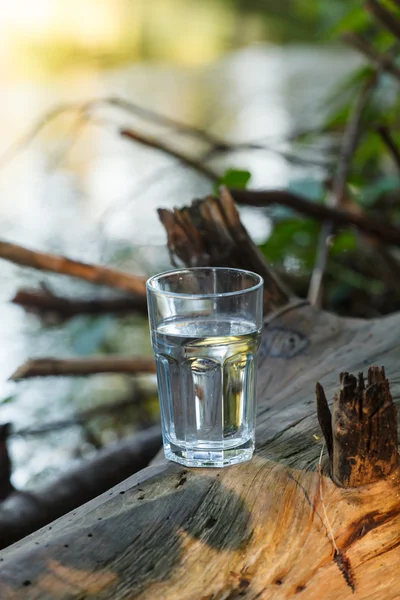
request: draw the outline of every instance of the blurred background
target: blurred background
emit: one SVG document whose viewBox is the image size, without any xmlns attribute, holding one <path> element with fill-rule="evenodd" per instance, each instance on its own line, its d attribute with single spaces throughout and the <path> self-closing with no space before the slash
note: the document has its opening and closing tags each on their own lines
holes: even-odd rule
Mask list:
<svg viewBox="0 0 400 600">
<path fill-rule="evenodd" d="M 221 174 L 234 171 L 249 174 L 249 188 L 291 189 L 314 201 L 324 201 L 336 163 L 339 145 L 355 92 L 370 72 L 364 60 L 340 40 L 341 33 L 348 28 L 363 32 L 386 49 L 393 43 L 386 33 L 378 32 L 358 2 L 317 0 L 50 0 L 0 0 L 0 238 L 80 260 L 106 264 L 146 276 L 169 267 L 165 233 L 157 217 L 156 208 L 181 206 L 213 191 L 213 184 L 199 173 L 183 166 L 171 156 L 120 137 L 119 127 L 129 127 L 201 160 L 207 149 L 203 142 L 145 118 L 111 99 L 125 100 L 198 128 L 230 142 L 256 142 L 264 146 L 259 150 L 244 149 L 209 157 L 207 164 Z M 19 288 L 43 288 L 66 297 L 112 297 L 113 292 L 59 276 L 41 273 L 0 261 L 0 422 L 12 422 L 13 432 L 9 445 L 13 462 L 13 483 L 19 487 L 35 487 L 102 447 L 159 419 L 155 377 L 149 376 L 97 375 L 85 378 L 44 378 L 15 383 L 6 381 L 13 371 L 31 356 L 81 357 L 107 353 L 151 355 L 147 321 L 143 315 L 81 315 L 65 321 L 54 315 L 31 315 L 9 302 Z M 243 222 L 268 259 L 298 293 L 305 295 L 315 258 L 320 224 L 280 208 L 259 209 L 241 208 Z M 368 255 L 359 260 L 360 240 L 355 232 L 347 230 L 336 234 L 328 267 L 324 305 L 332 311 L 369 318 L 396 309 L 399 298 L 377 272 L 372 277 Z M 353 200 L 367 209 L 398 185 L 398 176 L 375 136 L 366 136 L 354 161 L 350 188 Z M 396 114 L 397 98 L 392 80 L 384 79 L 372 109 L 375 118 Z M 76 424 L 73 415 L 114 403 L 123 407 Z M 48 423 L 71 418 L 72 424 L 46 433 L 31 432 Z M 126 398 L 146 398 L 126 409 Z"/>
</svg>

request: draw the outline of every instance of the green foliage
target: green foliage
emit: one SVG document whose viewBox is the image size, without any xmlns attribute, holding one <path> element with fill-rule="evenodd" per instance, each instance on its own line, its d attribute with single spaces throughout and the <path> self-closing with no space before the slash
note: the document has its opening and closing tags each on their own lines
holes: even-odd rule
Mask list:
<svg viewBox="0 0 400 600">
<path fill-rule="evenodd" d="M 400 148 L 400 96 L 398 92 L 398 83 L 390 74 L 380 73 L 377 83 L 361 113 L 357 147 L 350 159 L 347 190 L 349 199 L 363 211 L 392 224 L 400 222 L 400 210 L 395 201 L 400 189 L 400 179 L 395 161 L 378 132 L 378 125 L 384 125 L 390 132 L 395 144 Z M 367 302 L 357 307 L 361 293 L 366 293 L 372 298 L 380 299 L 391 296 L 390 311 L 396 306 L 395 294 L 388 292 L 388 278 L 380 280 L 379 276 L 391 263 L 381 270 L 378 253 L 371 262 L 371 246 L 369 240 L 350 229 L 339 229 L 329 241 L 329 254 L 324 294 L 327 305 L 332 310 L 343 310 L 348 314 L 374 315 L 368 312 Z M 320 224 L 292 213 L 289 209 L 281 207 L 273 212 L 274 225 L 271 235 L 261 246 L 261 250 L 270 263 L 289 275 L 309 279 L 315 264 L 320 228 Z M 339 142 L 345 134 L 349 120 L 354 118 L 354 112 L 360 93 L 373 72 L 373 67 L 368 65 L 357 69 L 337 86 L 324 103 L 324 107 L 329 109 L 323 128 L 298 138 L 297 143 L 301 151 L 301 144 L 311 145 L 317 143 L 321 134 L 332 141 L 332 151 L 338 158 L 341 151 Z M 330 35 L 336 38 L 349 29 L 367 39 L 372 46 L 382 52 L 390 52 L 395 59 L 398 54 L 393 35 L 375 22 L 373 18 L 359 2 L 333 2 L 327 13 L 329 17 L 324 24 L 325 30 L 330 25 Z M 336 170 L 335 166 L 333 171 L 327 174 L 326 181 L 301 179 L 290 183 L 288 188 L 314 202 L 323 202 Z M 383 313 L 386 306 L 382 299 Z M 400 293 L 397 302 L 400 307 Z M 391 3 L 389 9 L 395 11 Z"/>
<path fill-rule="evenodd" d="M 250 180 L 251 176 L 250 172 L 246 170 L 232 169 L 228 169 L 220 179 L 217 183 L 215 187 L 215 193 L 218 193 L 219 188 L 223 185 L 227 187 L 235 188 L 240 189 L 245 189 Z"/>
<path fill-rule="evenodd" d="M 357 250 L 358 242 L 356 234 L 350 230 L 346 230 L 348 231 L 343 231 L 335 235 L 332 239 L 330 246 L 330 255 L 333 257 L 341 255 L 346 252 Z"/>
<path fill-rule="evenodd" d="M 329 32 L 329 37 L 332 39 L 337 39 L 344 33 L 348 31 L 354 31 L 358 33 L 367 33 L 371 28 L 371 18 L 367 11 L 362 9 L 360 2 L 353 2 L 349 1 L 340 3 L 336 1 L 336 2 L 330 4 L 336 4 L 336 19 L 328 21 L 326 25 L 330 25 Z"/>
<path fill-rule="evenodd" d="M 278 267 L 292 264 L 291 270 L 301 271 L 310 269 L 315 262 L 316 245 L 318 237 L 319 225 L 316 221 L 312 220 L 297 218 L 288 218 L 276 223 L 269 238 L 260 248 L 269 263 Z"/>
</svg>

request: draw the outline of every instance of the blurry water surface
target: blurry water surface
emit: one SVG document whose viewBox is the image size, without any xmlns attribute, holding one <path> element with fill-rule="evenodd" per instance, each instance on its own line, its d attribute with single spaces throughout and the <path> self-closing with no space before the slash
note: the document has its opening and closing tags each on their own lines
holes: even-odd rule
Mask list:
<svg viewBox="0 0 400 600">
<path fill-rule="evenodd" d="M 112 70 L 70 71 L 50 80 L 6 78 L 2 85 L 0 120 L 0 237 L 40 250 L 66 254 L 74 258 L 117 266 L 135 273 L 149 274 L 169 267 L 164 233 L 156 214 L 157 207 L 180 206 L 212 191 L 212 185 L 201 176 L 159 152 L 133 144 L 118 135 L 119 126 L 131 127 L 200 157 L 206 147 L 165 127 L 155 126 L 106 103 L 92 108 L 88 121 L 77 111 L 67 111 L 47 123 L 33 139 L 25 141 L 22 148 L 11 145 L 34 127 L 47 112 L 64 103 L 83 103 L 90 99 L 120 97 L 181 121 L 205 129 L 218 137 L 235 141 L 264 140 L 269 151 L 245 151 L 213 160 L 210 165 L 222 173 L 228 166 L 251 170 L 253 187 L 286 187 L 305 180 L 320 181 L 325 173 L 319 164 L 297 165 L 287 161 L 281 152 L 293 150 L 286 140 L 296 131 L 315 127 L 323 120 L 326 98 L 339 79 L 360 63 L 345 50 L 299 46 L 285 48 L 259 45 L 233 54 L 211 66 L 186 68 L 140 64 Z M 2 261 L 0 265 L 0 422 L 11 421 L 15 430 L 61 418 L 92 406 L 126 396 L 130 383 L 122 376 L 97 376 L 85 379 L 52 378 L 15 383 L 6 382 L 9 376 L 27 357 L 85 355 L 101 352 L 150 353 L 147 325 L 143 318 L 79 317 L 64 324 L 44 327 L 35 316 L 28 315 L 8 301 L 20 286 L 37 287 L 42 281 L 63 295 L 110 296 L 110 290 L 99 290 L 83 283 L 20 268 Z M 14 462 L 14 482 L 18 485 L 33 483 L 39 475 L 42 481 L 69 464 L 74 456 L 91 454 L 93 447 L 88 430 L 70 428 L 41 437 L 14 437 L 10 443 Z M 270 220 L 263 212 L 243 208 L 242 219 L 257 242 L 267 238 Z M 129 431 L 129 425 L 113 422 L 95 433 L 103 444 Z M 324 159 L 323 149 L 305 147 L 299 155 L 317 164 Z"/>
</svg>

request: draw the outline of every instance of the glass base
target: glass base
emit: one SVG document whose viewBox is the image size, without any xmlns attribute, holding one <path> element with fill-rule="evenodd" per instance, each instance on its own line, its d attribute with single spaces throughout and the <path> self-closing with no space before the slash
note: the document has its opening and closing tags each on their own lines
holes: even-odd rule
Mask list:
<svg viewBox="0 0 400 600">
<path fill-rule="evenodd" d="M 166 459 L 173 461 L 188 467 L 212 467 L 219 468 L 248 461 L 252 458 L 254 450 L 254 440 L 250 439 L 238 446 L 223 449 L 219 448 L 204 448 L 188 449 L 169 442 L 165 442 L 164 447 L 164 452 Z"/>
</svg>

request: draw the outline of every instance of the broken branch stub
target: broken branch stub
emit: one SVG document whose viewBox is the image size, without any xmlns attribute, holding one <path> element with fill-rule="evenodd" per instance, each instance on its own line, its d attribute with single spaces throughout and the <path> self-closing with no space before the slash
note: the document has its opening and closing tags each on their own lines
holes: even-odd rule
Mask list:
<svg viewBox="0 0 400 600">
<path fill-rule="evenodd" d="M 375 482 L 388 476 L 398 466 L 397 411 L 390 392 L 389 384 L 384 368 L 374 366 L 369 369 L 366 383 L 361 372 L 357 377 L 346 372 L 340 375 L 340 391 L 334 398 L 331 423 L 332 436 L 331 473 L 333 481 L 338 485 L 344 487 L 357 487 Z M 322 387 L 317 385 L 317 404 L 319 409 L 321 403 Z M 325 418 L 323 432 L 328 444 L 329 430 L 327 439 L 327 424 Z"/>
<path fill-rule="evenodd" d="M 190 205 L 180 209 L 176 208 L 172 211 L 165 209 L 158 209 L 159 217 L 166 230 L 168 238 L 168 247 L 173 264 L 176 264 L 176 257 L 188 267 L 211 266 L 223 266 L 251 270 L 262 276 L 264 280 L 264 311 L 266 315 L 288 304 L 290 298 L 290 294 L 269 267 L 261 253 L 250 237 L 240 220 L 239 214 L 231 195 L 227 189 L 222 188 L 220 198 L 211 197 L 201 200 L 196 200 Z"/>
</svg>

